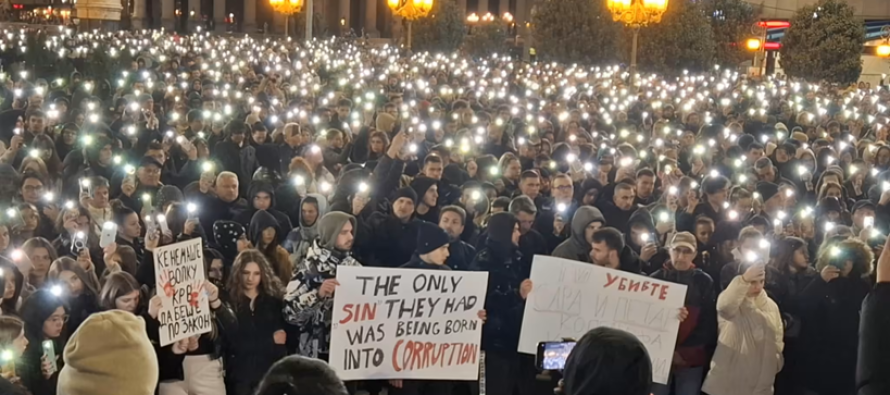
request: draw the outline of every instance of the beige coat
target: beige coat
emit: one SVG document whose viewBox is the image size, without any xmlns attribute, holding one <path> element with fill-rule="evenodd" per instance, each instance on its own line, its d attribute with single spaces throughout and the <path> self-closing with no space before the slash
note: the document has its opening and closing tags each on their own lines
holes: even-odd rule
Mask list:
<svg viewBox="0 0 890 395">
<path fill-rule="evenodd" d="M 736 276 L 727 288 L 718 297 L 717 306 L 719 329 L 718 342 L 708 375 L 701 390 L 710 395 L 773 395 L 773 385 L 776 374 L 782 369 L 783 326 L 778 306 L 762 291 L 757 297 L 747 297 L 748 285 L 740 276 Z"/>
</svg>

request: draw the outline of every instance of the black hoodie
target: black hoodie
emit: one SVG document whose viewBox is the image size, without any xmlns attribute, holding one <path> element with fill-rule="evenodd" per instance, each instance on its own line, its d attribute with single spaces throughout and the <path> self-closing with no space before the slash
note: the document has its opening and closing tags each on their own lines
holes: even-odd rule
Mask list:
<svg viewBox="0 0 890 395">
<path fill-rule="evenodd" d="M 654 242 L 657 246 L 657 252 L 647 261 L 640 259 L 642 266 L 641 268 L 644 273 L 650 274 L 662 268 L 663 264 L 670 259 L 669 253 L 664 247 L 660 245 L 660 236 L 656 228 L 653 217 L 649 211 L 644 209 L 639 209 L 631 215 L 628 221 L 625 233 L 625 244 L 630 247 L 639 257 L 641 253 L 642 246 L 638 246 L 633 242 L 631 229 L 637 224 L 643 225 L 647 228 L 650 235 L 650 242 Z"/>
<path fill-rule="evenodd" d="M 517 349 L 525 304 L 519 293 L 520 286 L 529 270 L 523 267 L 520 250 L 511 240 L 514 227 L 518 222 L 515 216 L 509 213 L 497 213 L 490 217 L 488 235 L 485 244 L 477 253 L 471 266 L 473 271 L 488 271 L 488 291 L 486 295 L 485 308 L 488 313 L 487 323 L 483 327 L 482 342 L 484 351 L 514 355 Z"/>
<path fill-rule="evenodd" d="M 263 181 L 253 181 L 250 185 L 247 200 L 248 209 L 242 211 L 235 216 L 233 220 L 246 228 L 250 226 L 252 219 L 257 211 L 265 211 L 272 215 L 277 223 L 277 239 L 282 242 L 293 227 L 289 217 L 285 214 L 277 210 L 275 189 L 270 183 Z M 264 192 L 268 194 L 271 200 L 269 208 L 265 210 L 259 210 L 253 205 L 253 201 L 260 192 Z"/>
<path fill-rule="evenodd" d="M 613 328 L 600 327 L 590 331 L 579 340 L 567 359 L 564 374 L 564 395 L 649 395 L 652 382 L 652 365 L 646 348 L 633 334 Z"/>
</svg>

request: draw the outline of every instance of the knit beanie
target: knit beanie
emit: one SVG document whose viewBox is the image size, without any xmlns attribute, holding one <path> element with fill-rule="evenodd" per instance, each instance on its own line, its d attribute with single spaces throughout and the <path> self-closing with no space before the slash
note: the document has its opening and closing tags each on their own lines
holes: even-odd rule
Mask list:
<svg viewBox="0 0 890 395">
<path fill-rule="evenodd" d="M 512 236 L 517 220 L 514 214 L 507 212 L 498 212 L 490 217 L 488 225 L 488 236 L 490 240 L 503 243 L 512 243 Z"/>
<path fill-rule="evenodd" d="M 766 182 L 759 182 L 756 187 L 756 191 L 761 195 L 763 203 L 767 201 L 778 193 L 779 189 L 777 185 L 772 183 Z"/>
<path fill-rule="evenodd" d="M 422 255 L 430 253 L 441 247 L 449 244 L 449 237 L 447 233 L 437 225 L 427 222 L 422 222 L 419 227 L 418 232 L 416 252 L 418 255 Z"/>
<path fill-rule="evenodd" d="M 91 315 L 78 329 L 69 340 L 64 351 L 64 365 L 58 377 L 58 393 L 66 395 L 152 395 L 158 382 L 158 361 L 153 347 L 147 335 L 145 323 L 142 318 L 122 310 L 112 310 Z"/>
<path fill-rule="evenodd" d="M 437 180 L 432 178 L 426 177 L 417 177 L 411 182 L 410 187 L 416 192 L 418 199 L 422 200 L 426 193 L 432 186 L 437 184 Z"/>
<path fill-rule="evenodd" d="M 411 200 L 415 205 L 417 204 L 418 196 L 416 192 L 410 187 L 402 187 L 393 193 L 391 201 L 394 202 L 400 198 L 407 198 Z"/>
</svg>

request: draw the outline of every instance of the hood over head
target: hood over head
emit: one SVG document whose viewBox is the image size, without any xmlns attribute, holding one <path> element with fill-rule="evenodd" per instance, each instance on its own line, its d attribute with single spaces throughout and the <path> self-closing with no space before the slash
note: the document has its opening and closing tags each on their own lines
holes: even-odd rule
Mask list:
<svg viewBox="0 0 890 395">
<path fill-rule="evenodd" d="M 605 220 L 603 214 L 599 209 L 591 206 L 582 206 L 576 210 L 571 223 L 571 235 L 572 243 L 583 252 L 589 252 L 592 247 L 587 241 L 585 237 L 585 230 L 592 222 L 601 222 L 605 227 Z"/>
<path fill-rule="evenodd" d="M 253 208 L 253 201 L 258 193 L 263 192 L 269 194 L 271 201 L 270 208 L 275 207 L 276 203 L 275 200 L 275 193 L 273 185 L 271 183 L 264 181 L 251 181 L 248 192 L 248 203 L 249 207 Z"/>
<path fill-rule="evenodd" d="M 327 213 L 328 209 L 327 204 L 327 200 L 322 194 L 310 193 L 301 203 L 301 213 L 299 222 L 301 237 L 302 235 L 303 240 L 311 241 L 318 237 L 318 229 L 321 218 Z M 304 221 L 302 215 L 302 205 L 307 203 L 314 204 L 317 210 L 317 217 L 313 224 L 307 225 Z"/>
<path fill-rule="evenodd" d="M 273 215 L 265 210 L 257 210 L 252 217 L 249 225 L 248 238 L 254 246 L 259 248 L 260 243 L 262 240 L 262 234 L 265 229 L 272 228 L 276 230 L 276 237 L 274 243 L 276 243 L 281 233 L 280 225 Z"/>
<path fill-rule="evenodd" d="M 331 250 L 335 250 L 337 238 L 344 225 L 348 222 L 353 226 L 353 234 L 355 233 L 356 219 L 352 215 L 342 212 L 335 212 L 337 211 L 328 213 L 319 220 L 318 230 L 319 236 L 319 245 L 323 248 Z"/>
</svg>

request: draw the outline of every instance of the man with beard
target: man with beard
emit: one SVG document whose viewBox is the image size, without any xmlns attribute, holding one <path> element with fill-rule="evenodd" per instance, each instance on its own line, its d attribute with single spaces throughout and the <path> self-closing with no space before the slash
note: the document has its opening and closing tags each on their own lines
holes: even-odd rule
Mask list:
<svg viewBox="0 0 890 395">
<path fill-rule="evenodd" d="M 636 274 L 640 274 L 639 259 L 627 261 L 622 259 L 626 248 L 624 237 L 617 229 L 610 227 L 605 228 L 598 229 L 591 235 L 592 247 L 590 253 L 590 257 L 593 264 L 612 269 L 624 271 Z"/>
<path fill-rule="evenodd" d="M 342 212 L 332 212 L 325 215 L 319 222 L 319 237 L 309 249 L 305 258 L 297 263 L 296 273 L 287 286 L 288 291 L 284 299 L 284 315 L 287 322 L 296 326 L 301 334 L 299 343 L 298 354 L 328 361 L 331 332 L 331 320 L 335 290 L 339 284 L 335 278 L 338 266 L 362 266 L 351 254 L 354 240 L 355 217 Z"/>
<path fill-rule="evenodd" d="M 443 229 L 449 236 L 449 256 L 446 261 L 446 265 L 454 270 L 468 270 L 476 251 L 474 247 L 463 241 L 460 238 L 464 230 L 465 224 L 467 217 L 466 211 L 462 208 L 457 206 L 447 206 L 442 208 L 439 221 L 439 227 Z"/>
<path fill-rule="evenodd" d="M 637 207 L 634 203 L 635 193 L 632 185 L 623 182 L 616 185 L 613 194 L 612 199 L 601 201 L 599 209 L 603 212 L 607 225 L 616 228 L 624 228 L 631 216 L 636 211 Z"/>
</svg>

